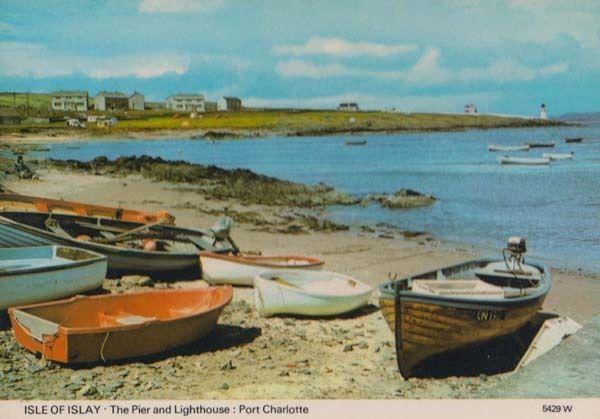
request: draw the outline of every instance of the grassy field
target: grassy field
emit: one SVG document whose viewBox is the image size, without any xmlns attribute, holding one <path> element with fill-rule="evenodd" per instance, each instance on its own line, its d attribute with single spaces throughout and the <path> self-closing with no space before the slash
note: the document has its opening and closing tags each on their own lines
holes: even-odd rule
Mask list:
<svg viewBox="0 0 600 419">
<path fill-rule="evenodd" d="M 19 108 L 26 107 L 28 102 L 30 107 L 35 108 L 40 108 L 45 110 L 49 109 L 51 96 L 49 94 L 35 93 L 16 93 L 13 98 L 13 92 L 0 92 L 0 107 L 7 108 L 12 108 L 14 103 Z"/>
</svg>

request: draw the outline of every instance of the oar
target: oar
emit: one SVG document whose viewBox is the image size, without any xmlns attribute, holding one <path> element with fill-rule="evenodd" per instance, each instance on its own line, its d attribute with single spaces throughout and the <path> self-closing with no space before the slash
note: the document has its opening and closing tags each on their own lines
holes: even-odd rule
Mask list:
<svg viewBox="0 0 600 419">
<path fill-rule="evenodd" d="M 128 237 L 139 232 L 141 232 L 150 228 L 161 224 L 165 222 L 164 218 L 157 221 L 141 226 L 117 235 L 111 238 L 94 240 L 97 242 L 102 243 L 110 243 L 120 241 L 124 238 Z"/>
</svg>

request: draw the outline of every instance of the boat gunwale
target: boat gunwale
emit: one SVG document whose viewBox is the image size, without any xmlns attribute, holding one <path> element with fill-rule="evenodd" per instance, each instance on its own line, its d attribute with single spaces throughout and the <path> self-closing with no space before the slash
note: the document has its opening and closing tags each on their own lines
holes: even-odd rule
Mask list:
<svg viewBox="0 0 600 419">
<path fill-rule="evenodd" d="M 374 289 L 367 284 L 351 276 L 331 271 L 325 271 L 313 272 L 295 269 L 295 272 L 304 273 L 334 274 L 343 277 L 337 279 L 350 279 L 357 282 L 360 285 L 368 289 L 360 293 L 345 295 L 332 295 L 307 291 L 301 288 L 280 283 L 268 278 L 265 278 L 261 275 L 277 273 L 276 270 L 265 271 L 257 275 L 254 280 L 259 279 L 268 283 L 275 283 L 276 286 L 291 290 L 295 292 L 299 292 L 310 297 L 323 298 L 330 300 L 346 299 L 350 297 L 355 298 L 353 297 L 365 296 L 373 293 Z M 282 273 L 292 273 L 292 269 L 282 271 Z M 255 282 L 253 287 L 257 289 Z"/>
<path fill-rule="evenodd" d="M 0 271 L 0 280 L 4 279 L 7 277 L 12 277 L 27 274 L 32 274 L 40 272 L 49 272 L 57 270 L 64 270 L 77 268 L 93 264 L 104 261 L 107 261 L 107 256 L 98 253 L 90 250 L 68 246 L 58 245 L 52 245 L 35 247 L 31 246 L 23 247 L 14 247 L 9 249 L 49 248 L 53 248 L 53 254 L 52 259 L 56 258 L 56 251 L 60 248 L 64 248 L 89 253 L 92 257 L 82 260 L 77 261 L 69 259 L 69 263 L 47 266 L 43 266 L 12 271 Z"/>
<path fill-rule="evenodd" d="M 185 314 L 163 320 L 159 319 L 153 319 L 140 323 L 125 325 L 104 326 L 92 327 L 69 327 L 55 322 L 51 322 L 58 325 L 58 330 L 57 335 L 79 335 L 101 333 L 118 332 L 137 329 L 158 324 L 166 324 L 174 322 L 193 318 L 201 315 L 205 315 L 222 309 L 230 303 L 233 297 L 233 290 L 231 286 L 227 285 L 211 287 L 214 288 L 222 288 L 229 292 L 221 303 L 207 310 L 194 312 L 190 314 Z M 34 308 L 42 306 L 46 307 L 50 306 L 67 304 L 84 299 L 96 299 L 111 298 L 122 296 L 155 294 L 168 292 L 169 293 L 188 293 L 197 292 L 208 288 L 199 288 L 197 289 L 176 289 L 164 290 L 138 291 L 114 294 L 106 294 L 89 296 L 81 295 L 77 295 L 66 299 L 32 304 L 22 306 L 12 307 L 8 309 L 9 317 L 14 318 L 13 312 L 19 311 L 27 313 L 26 309 Z M 51 321 L 39 316 L 34 316 L 49 321 Z"/>
<path fill-rule="evenodd" d="M 81 248 L 80 245 L 96 247 L 118 253 L 129 252 L 141 256 L 164 255 L 184 257 L 197 256 L 200 250 L 185 252 L 174 252 L 159 250 L 150 251 L 142 249 L 129 248 L 125 248 L 114 245 L 92 241 L 79 241 L 72 237 L 62 237 L 53 232 L 45 230 L 23 223 L 16 221 L 4 216 L 3 214 L 10 213 L 45 214 L 49 216 L 59 216 L 76 217 L 104 221 L 104 220 L 138 224 L 141 226 L 147 223 L 124 220 L 112 220 L 99 217 L 64 214 L 55 214 L 44 212 L 12 211 L 0 211 L 0 222 L 18 229 L 23 229 L 31 233 L 32 231 L 36 233 L 73 243 L 74 247 Z M 178 231 L 182 233 L 195 233 L 190 235 L 210 236 L 209 232 L 198 229 L 191 229 L 170 225 L 154 226 Z"/>
<path fill-rule="evenodd" d="M 199 256 L 227 261 L 229 262 L 242 264 L 276 269 L 293 269 L 302 270 L 306 268 L 321 266 L 325 265 L 325 261 L 313 257 L 293 255 L 259 256 L 250 256 L 248 255 L 244 256 L 221 254 L 209 251 L 200 251 Z M 285 266 L 258 262 L 252 259 L 262 259 L 260 258 L 269 259 L 295 259 L 308 261 L 312 262 L 305 265 L 294 265 L 287 267 Z"/>
<path fill-rule="evenodd" d="M 541 270 L 542 276 L 539 287 L 534 288 L 533 292 L 522 296 L 507 298 L 487 298 L 483 299 L 454 297 L 448 296 L 424 294 L 420 294 L 416 293 L 411 290 L 399 290 L 399 294 L 403 301 L 430 303 L 446 306 L 451 306 L 459 308 L 473 308 L 477 306 L 496 307 L 512 307 L 526 304 L 545 296 L 550 290 L 552 281 L 551 274 L 546 266 L 531 263 L 527 263 Z M 378 286 L 380 295 L 379 299 L 385 299 L 394 300 L 395 296 L 394 284 L 400 282 L 406 282 L 409 280 L 418 280 L 420 277 L 432 275 L 442 270 L 477 264 L 482 264 L 497 261 L 496 259 L 486 258 L 481 259 L 475 259 L 422 273 L 384 282 Z M 434 280 L 436 278 L 428 278 Z"/>
</svg>

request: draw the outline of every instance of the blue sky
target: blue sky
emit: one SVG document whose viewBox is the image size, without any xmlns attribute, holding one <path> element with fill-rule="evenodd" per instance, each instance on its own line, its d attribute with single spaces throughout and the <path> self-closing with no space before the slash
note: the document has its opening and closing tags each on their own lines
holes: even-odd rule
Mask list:
<svg viewBox="0 0 600 419">
<path fill-rule="evenodd" d="M 448 0 L 394 1 L 188 0 L 102 0 L 58 1 L 0 0 L 0 91 L 48 91 L 62 89 L 86 89 L 93 95 L 100 90 L 142 91 L 149 100 L 161 100 L 173 92 L 200 92 L 214 100 L 223 95 L 237 95 L 250 105 L 331 108 L 341 101 L 355 100 L 364 108 L 396 108 L 407 111 L 461 112 L 464 103 L 475 103 L 481 112 L 535 115 L 541 102 L 546 103 L 552 116 L 574 111 L 600 111 L 600 2 L 595 0 Z"/>
</svg>

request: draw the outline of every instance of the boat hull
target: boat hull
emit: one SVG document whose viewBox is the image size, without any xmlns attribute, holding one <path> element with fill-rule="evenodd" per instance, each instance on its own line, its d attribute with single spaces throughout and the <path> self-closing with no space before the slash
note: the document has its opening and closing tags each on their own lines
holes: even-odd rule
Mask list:
<svg viewBox="0 0 600 419">
<path fill-rule="evenodd" d="M 272 280 L 259 276 L 255 277 L 255 304 L 258 311 L 262 316 L 269 316 L 279 314 L 291 314 L 307 316 L 329 316 L 338 315 L 352 311 L 368 304 L 372 292 L 371 288 L 349 277 L 336 274 L 341 278 L 346 278 L 359 284 L 360 290 L 354 294 L 339 296 L 315 292 L 308 292 L 297 288 L 278 285 Z M 333 273 L 321 272 L 317 274 L 329 275 Z M 262 275 L 271 274 L 268 272 Z"/>
<path fill-rule="evenodd" d="M 223 284 L 228 284 L 240 286 L 253 286 L 255 277 L 268 270 L 273 269 L 289 269 L 312 270 L 320 270 L 325 263 L 317 259 L 292 256 L 268 257 L 247 257 L 249 258 L 225 255 L 217 255 L 213 253 L 205 252 L 200 252 L 200 259 L 203 278 L 212 285 Z M 306 261 L 307 265 L 293 265 L 287 266 L 268 262 L 276 260 L 293 260 Z"/>
<path fill-rule="evenodd" d="M 384 283 L 380 288 L 379 305 L 384 318 L 396 340 L 396 351 L 399 369 L 403 377 L 407 378 L 415 375 L 421 363 L 430 357 L 481 344 L 514 333 L 532 319 L 540 309 L 551 285 L 551 280 L 547 269 L 539 267 L 545 277 L 538 288 L 530 290 L 521 297 L 499 299 L 455 298 L 414 293 L 407 289 L 407 279 Z M 484 267 L 491 261 L 482 259 L 452 266 L 441 270 L 429 272 L 412 277 L 413 282 L 423 279 L 445 278 L 471 269 Z"/>
<path fill-rule="evenodd" d="M 18 343 L 32 352 L 42 354 L 45 358 L 65 364 L 81 364 L 111 361 L 157 354 L 192 343 L 204 337 L 213 330 L 224 307 L 231 301 L 232 291 L 230 287 L 214 287 L 220 290 L 204 289 L 205 293 L 220 294 L 213 296 L 208 294 L 207 298 L 217 298 L 217 303 L 208 310 L 168 319 L 153 318 L 141 323 L 126 325 L 110 325 L 98 327 L 67 327 L 32 317 L 30 313 L 46 313 L 45 317 L 52 317 L 47 314 L 57 305 L 79 303 L 78 299 L 98 299 L 115 298 L 115 295 L 91 297 L 77 297 L 44 305 L 10 308 L 9 313 L 15 337 Z M 190 301 L 194 298 L 199 298 L 200 290 L 170 290 L 162 292 L 167 300 L 171 299 L 170 294 L 176 293 Z M 107 308 L 103 311 L 123 315 L 122 310 L 134 312 L 139 302 L 126 302 L 120 307 L 112 307 L 112 312 Z M 124 299 L 132 297 L 143 300 L 148 293 L 121 294 Z M 149 293 L 161 293 L 156 290 Z"/>
<path fill-rule="evenodd" d="M 117 277 L 130 274 L 146 275 L 157 278 L 165 278 L 176 275 L 184 277 L 200 277 L 200 267 L 198 257 L 199 250 L 187 251 L 147 251 L 140 249 L 128 248 L 89 241 L 81 241 L 71 237 L 66 237 L 43 229 L 45 217 L 50 217 L 45 213 L 0 213 L 0 216 L 9 217 L 1 219 L 3 223 L 15 229 L 59 245 L 71 246 L 96 252 L 106 256 L 108 260 L 107 274 L 111 277 Z M 52 215 L 53 218 L 66 223 L 81 222 L 96 223 L 100 220 L 106 225 L 118 225 L 130 229 L 143 225 L 138 223 L 103 220 L 96 218 L 65 215 Z M 182 235 L 192 235 L 201 236 L 198 231 L 171 226 L 156 226 L 154 228 Z M 26 216 L 35 217 L 35 220 L 24 223 Z M 222 251 L 231 251 L 231 247 L 223 247 Z"/>
<path fill-rule="evenodd" d="M 533 166 L 540 165 L 547 165 L 551 162 L 549 158 L 525 158 L 503 157 L 499 157 L 498 160 L 500 164 L 505 165 L 529 165 L 527 166 L 535 165 Z"/>
<path fill-rule="evenodd" d="M 152 213 L 144 211 L 111 207 L 77 202 L 7 193 L 0 193 L 0 208 L 3 211 L 27 211 L 62 214 L 79 215 L 147 223 L 163 220 L 169 224 L 173 224 L 175 219 L 172 215 L 165 211 L 159 211 Z"/>
<path fill-rule="evenodd" d="M 488 146 L 488 151 L 493 152 L 504 152 L 529 151 L 530 147 L 526 145 L 527 146 L 501 146 L 492 144 Z"/>
<path fill-rule="evenodd" d="M 0 310 L 5 310 L 12 306 L 27 304 L 58 299 L 95 289 L 101 286 L 105 277 L 107 268 L 107 259 L 102 255 L 77 249 L 53 246 L 49 247 L 0 249 L 0 258 L 4 261 L 11 260 L 17 260 L 19 253 L 27 253 L 30 259 L 38 260 L 51 260 L 61 256 L 61 252 L 80 253 L 81 260 L 65 264 L 50 266 L 42 266 L 21 271 L 5 272 L 0 272 Z"/>
</svg>

